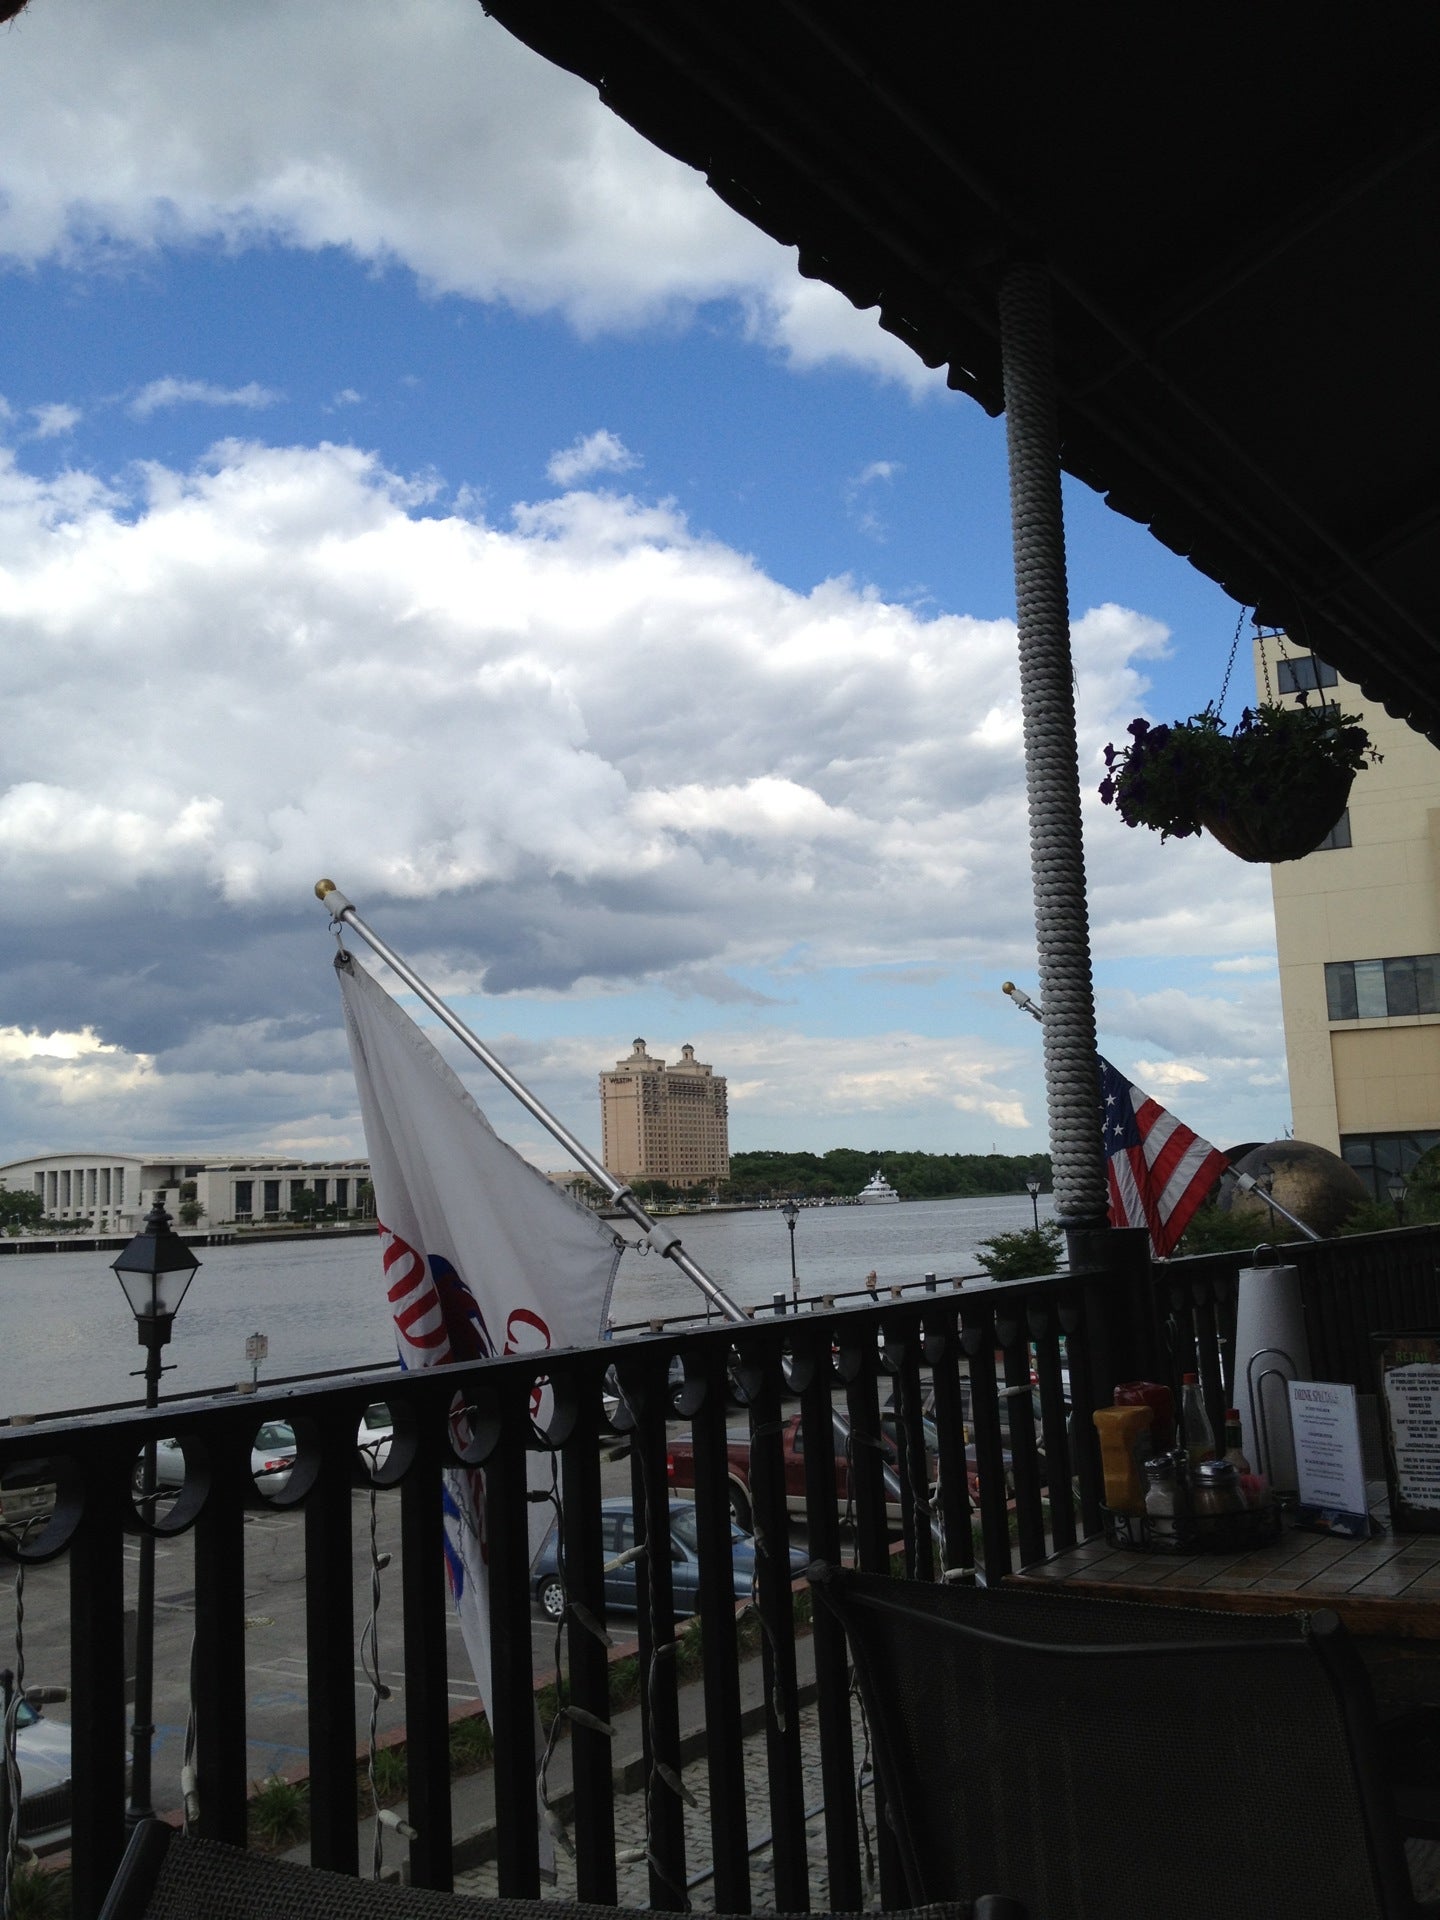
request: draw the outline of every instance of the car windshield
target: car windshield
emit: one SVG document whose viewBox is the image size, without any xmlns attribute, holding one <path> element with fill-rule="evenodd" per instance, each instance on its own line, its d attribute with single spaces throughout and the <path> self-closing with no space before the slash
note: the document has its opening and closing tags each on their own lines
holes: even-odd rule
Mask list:
<svg viewBox="0 0 1440 1920">
<path fill-rule="evenodd" d="M 266 1422 L 259 1430 L 256 1436 L 255 1447 L 261 1450 L 273 1450 L 279 1448 L 294 1448 L 295 1438 L 293 1430 L 286 1422 Z"/>
<path fill-rule="evenodd" d="M 16 1726 L 21 1729 L 34 1725 L 40 1717 L 38 1711 L 27 1701 L 22 1698 L 16 1705 Z"/>
<path fill-rule="evenodd" d="M 691 1551 L 698 1551 L 698 1520 L 693 1504 L 688 1502 L 673 1509 L 671 1515 L 671 1533 L 674 1540 Z"/>
</svg>

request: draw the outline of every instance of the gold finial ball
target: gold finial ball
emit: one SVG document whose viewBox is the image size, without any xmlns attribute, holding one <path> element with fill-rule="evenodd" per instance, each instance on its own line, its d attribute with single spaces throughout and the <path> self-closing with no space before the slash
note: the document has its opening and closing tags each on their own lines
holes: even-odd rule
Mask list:
<svg viewBox="0 0 1440 1920">
<path fill-rule="evenodd" d="M 1015 992 L 1015 986 L 1013 982 L 1008 980 L 1002 983 L 1002 992 L 1009 996 Z"/>
<path fill-rule="evenodd" d="M 317 899 L 323 902 L 332 893 L 337 891 L 336 883 L 327 878 L 322 878 L 315 883 L 314 891 Z"/>
</svg>

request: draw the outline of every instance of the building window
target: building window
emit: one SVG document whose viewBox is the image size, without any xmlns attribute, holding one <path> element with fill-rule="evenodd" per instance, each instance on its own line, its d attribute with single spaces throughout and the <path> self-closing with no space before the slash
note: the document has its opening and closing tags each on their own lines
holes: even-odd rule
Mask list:
<svg viewBox="0 0 1440 1920">
<path fill-rule="evenodd" d="M 349 1203 L 348 1198 L 349 1180 L 345 1177 L 340 1177 L 335 1180 L 335 1203 L 337 1208 L 341 1210 L 348 1210 Z"/>
<path fill-rule="evenodd" d="M 280 1183 L 278 1179 L 268 1180 L 263 1181 L 263 1213 L 268 1217 L 278 1214 L 280 1201 Z"/>
<path fill-rule="evenodd" d="M 1386 959 L 1327 963 L 1325 969 L 1328 1018 L 1333 1022 L 1404 1017 L 1440 1012 L 1440 954 Z"/>
<path fill-rule="evenodd" d="M 236 1180 L 234 1192 L 234 1213 L 237 1218 L 250 1216 L 253 1209 L 253 1180 Z"/>
<path fill-rule="evenodd" d="M 1388 1180 L 1398 1174 L 1408 1179 L 1421 1156 L 1440 1144 L 1440 1131 L 1417 1131 L 1405 1133 L 1341 1136 L 1341 1156 L 1358 1174 L 1374 1199 L 1389 1203 Z"/>
<path fill-rule="evenodd" d="M 327 1204 L 328 1180 L 321 1178 L 316 1178 L 313 1183 L 314 1190 L 317 1207 L 322 1207 Z"/>
<path fill-rule="evenodd" d="M 1316 846 L 1312 851 L 1318 851 L 1351 848 L 1352 842 L 1349 813 L 1347 808 L 1327 835 Z"/>
<path fill-rule="evenodd" d="M 1281 695 L 1315 691 L 1319 688 L 1337 685 L 1337 670 L 1312 655 L 1305 656 L 1280 659 L 1277 664 L 1277 686 Z"/>
</svg>

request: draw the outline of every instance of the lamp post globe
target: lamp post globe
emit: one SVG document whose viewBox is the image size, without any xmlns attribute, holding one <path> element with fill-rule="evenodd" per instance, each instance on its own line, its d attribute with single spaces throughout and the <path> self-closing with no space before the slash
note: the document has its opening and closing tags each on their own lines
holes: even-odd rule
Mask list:
<svg viewBox="0 0 1440 1920">
<path fill-rule="evenodd" d="M 1026 1190 L 1032 1200 L 1032 1215 L 1034 1230 L 1038 1233 L 1039 1226 L 1038 1219 L 1038 1198 L 1041 1186 L 1039 1174 L 1032 1173 L 1026 1176 L 1025 1183 Z"/>
<path fill-rule="evenodd" d="M 138 1342 L 147 1349 L 143 1372 L 146 1409 L 157 1406 L 163 1349 L 170 1339 L 176 1314 L 200 1262 L 174 1230 L 161 1193 L 156 1193 L 152 1208 L 141 1229 L 111 1264 L 137 1323 Z M 137 1573 L 136 1636 L 130 1803 L 126 1823 L 132 1827 L 151 1816 L 151 1751 L 155 1730 L 152 1724 L 155 1542 L 152 1530 L 156 1468 L 155 1440 L 152 1436 L 145 1441 L 139 1493 L 142 1518 L 148 1523 L 140 1533 Z"/>
<path fill-rule="evenodd" d="M 1404 1203 L 1408 1188 L 1408 1184 L 1403 1174 L 1398 1172 L 1390 1176 L 1386 1183 L 1386 1189 L 1396 1212 L 1398 1224 L 1404 1225 Z"/>
<path fill-rule="evenodd" d="M 799 1210 L 793 1198 L 786 1201 L 781 1210 L 789 1232 L 790 1258 L 792 1286 L 791 1290 L 793 1310 L 798 1311 L 798 1282 L 795 1251 L 795 1228 Z"/>
</svg>

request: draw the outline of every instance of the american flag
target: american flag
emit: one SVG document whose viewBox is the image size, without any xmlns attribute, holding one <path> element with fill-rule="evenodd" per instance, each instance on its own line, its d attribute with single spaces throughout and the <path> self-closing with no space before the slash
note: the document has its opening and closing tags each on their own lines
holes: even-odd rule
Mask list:
<svg viewBox="0 0 1440 1920">
<path fill-rule="evenodd" d="M 1226 1157 L 1129 1081 L 1101 1057 L 1101 1095 L 1111 1226 L 1147 1226 L 1156 1258 L 1169 1256 L 1191 1219 L 1229 1163 Z"/>
</svg>

